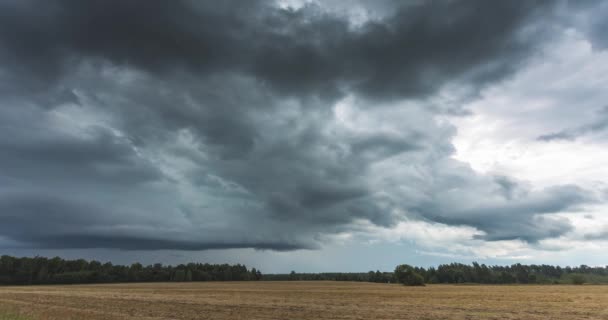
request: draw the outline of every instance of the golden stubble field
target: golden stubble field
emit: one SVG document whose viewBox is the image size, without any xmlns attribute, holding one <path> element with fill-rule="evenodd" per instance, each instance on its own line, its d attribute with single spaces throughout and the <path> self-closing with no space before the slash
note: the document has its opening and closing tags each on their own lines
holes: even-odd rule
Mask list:
<svg viewBox="0 0 608 320">
<path fill-rule="evenodd" d="M 12 287 L 0 287 L 0 313 L 11 314 L 16 319 L 245 319 L 469 319 L 608 319 L 608 286 L 496 286 L 474 285 L 468 286 L 434 285 L 423 287 L 404 287 L 400 285 L 344 282 L 208 282 L 204 283 L 165 283 Z"/>
</svg>

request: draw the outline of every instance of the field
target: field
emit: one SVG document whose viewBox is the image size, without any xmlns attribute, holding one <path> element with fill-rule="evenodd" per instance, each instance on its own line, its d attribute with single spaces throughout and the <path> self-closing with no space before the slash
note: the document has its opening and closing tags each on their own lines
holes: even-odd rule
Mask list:
<svg viewBox="0 0 608 320">
<path fill-rule="evenodd" d="M 195 283 L 168 283 L 50 286 L 0 287 L 0 320 L 59 319 L 274 319 L 524 319 L 608 319 L 608 286 L 497 286 L 475 285 L 468 286 L 434 285 L 423 287 L 404 287 L 400 285 L 344 282 L 201 282 Z"/>
</svg>

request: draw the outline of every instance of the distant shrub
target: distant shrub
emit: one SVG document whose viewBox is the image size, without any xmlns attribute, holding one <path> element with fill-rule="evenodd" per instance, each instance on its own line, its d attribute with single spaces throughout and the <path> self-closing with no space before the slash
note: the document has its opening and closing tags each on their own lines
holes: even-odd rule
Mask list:
<svg viewBox="0 0 608 320">
<path fill-rule="evenodd" d="M 418 273 L 415 270 L 412 266 L 406 265 L 398 265 L 395 270 L 394 275 L 397 281 L 398 282 L 404 285 L 411 286 L 424 286 L 424 278 Z"/>
</svg>

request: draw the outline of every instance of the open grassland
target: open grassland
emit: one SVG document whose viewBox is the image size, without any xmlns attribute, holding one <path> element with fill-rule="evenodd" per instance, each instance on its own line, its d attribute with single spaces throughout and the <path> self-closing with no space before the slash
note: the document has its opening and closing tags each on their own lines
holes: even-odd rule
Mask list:
<svg viewBox="0 0 608 320">
<path fill-rule="evenodd" d="M 0 320 L 51 319 L 254 319 L 501 319 L 608 319 L 608 286 L 498 286 L 476 285 L 467 286 L 437 285 L 422 287 L 405 287 L 393 284 L 356 283 L 348 282 L 248 282 L 200 283 L 166 283 L 11 287 L 0 287 Z"/>
</svg>

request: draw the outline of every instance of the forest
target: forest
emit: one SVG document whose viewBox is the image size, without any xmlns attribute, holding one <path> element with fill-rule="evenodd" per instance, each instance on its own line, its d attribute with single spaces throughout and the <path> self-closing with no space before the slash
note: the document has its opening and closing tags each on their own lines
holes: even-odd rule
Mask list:
<svg viewBox="0 0 608 320">
<path fill-rule="evenodd" d="M 66 284 L 89 283 L 140 282 L 197 281 L 237 281 L 260 280 L 262 276 L 261 272 L 253 268 L 249 269 L 243 265 L 189 263 L 175 266 L 167 266 L 160 264 L 156 264 L 145 266 L 139 263 L 134 263 L 129 266 L 115 265 L 109 262 L 103 263 L 96 261 L 88 261 L 83 259 L 67 260 L 58 257 L 52 258 L 36 257 L 32 258 L 24 257 L 19 258 L 3 255 L 0 259 L 0 284 L 22 285 L 27 284 Z"/>
<path fill-rule="evenodd" d="M 57 257 L 52 258 L 38 257 L 15 257 L 4 255 L 0 257 L 0 285 L 101 283 L 130 282 L 234 281 L 317 281 L 321 280 L 390 283 L 398 282 L 411 285 L 432 284 L 464 284 L 468 283 L 491 284 L 608 284 L 608 267 L 592 267 L 584 265 L 573 267 L 564 267 L 548 265 L 529 265 L 515 264 L 508 266 L 489 266 L 475 262 L 471 264 L 453 263 L 426 268 L 403 265 L 397 266 L 394 272 L 373 271 L 358 273 L 297 273 L 293 271 L 287 274 L 264 274 L 255 268 L 249 269 L 244 265 L 197 263 L 180 264 L 175 266 L 158 264 L 144 266 L 138 262 L 128 265 L 116 265 L 109 262 L 89 261 L 83 259 L 67 260 Z"/>
</svg>

